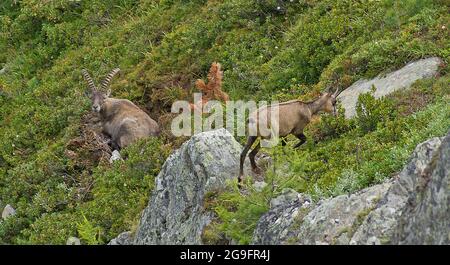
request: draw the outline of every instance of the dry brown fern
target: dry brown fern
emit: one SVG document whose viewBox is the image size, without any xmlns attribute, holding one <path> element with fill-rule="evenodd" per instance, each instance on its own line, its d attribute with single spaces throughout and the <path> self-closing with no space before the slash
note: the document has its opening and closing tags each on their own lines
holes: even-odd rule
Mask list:
<svg viewBox="0 0 450 265">
<path fill-rule="evenodd" d="M 195 84 L 198 89 L 203 93 L 203 99 L 207 101 L 212 100 L 229 101 L 229 95 L 222 91 L 223 70 L 222 72 L 220 63 L 214 62 L 211 66 L 207 77 L 208 81 L 207 85 L 202 79 L 198 79 Z"/>
</svg>

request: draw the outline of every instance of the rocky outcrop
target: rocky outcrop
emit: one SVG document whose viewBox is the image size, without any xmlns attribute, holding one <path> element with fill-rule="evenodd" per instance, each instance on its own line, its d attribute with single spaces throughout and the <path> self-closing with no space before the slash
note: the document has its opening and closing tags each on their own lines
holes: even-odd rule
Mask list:
<svg viewBox="0 0 450 265">
<path fill-rule="evenodd" d="M 131 245 L 133 240 L 131 232 L 127 231 L 129 232 L 124 232 L 120 234 L 115 238 L 108 243 L 108 245 Z"/>
<path fill-rule="evenodd" d="M 450 140 L 448 135 L 443 141 L 437 152 L 435 152 L 431 160 L 425 169 L 421 172 L 413 193 L 409 197 L 399 221 L 391 242 L 394 244 L 436 244 L 441 245 L 446 244 L 450 244 Z"/>
<path fill-rule="evenodd" d="M 211 222 L 212 214 L 203 208 L 204 198 L 207 193 L 222 190 L 226 185 L 226 181 L 235 178 L 238 174 L 240 153 L 242 148 L 230 133 L 224 129 L 195 134 L 167 159 L 155 181 L 155 187 L 148 205 L 144 211 L 134 239 L 132 244 L 202 244 L 201 236 L 204 228 Z"/>
<path fill-rule="evenodd" d="M 302 219 L 307 212 L 312 208 L 311 199 L 300 194 L 291 189 L 285 189 L 280 196 L 271 200 L 271 210 L 261 218 L 255 230 L 253 240 L 254 244 L 261 244 L 266 245 L 271 244 L 276 245 L 289 243 L 290 239 L 295 238 L 295 231 L 296 226 Z"/>
<path fill-rule="evenodd" d="M 376 99 L 398 90 L 408 88 L 416 81 L 420 79 L 429 78 L 437 75 L 439 67 L 443 62 L 440 58 L 434 57 L 425 59 L 419 60 L 408 64 L 399 70 L 392 72 L 384 76 L 379 76 L 371 80 L 360 80 L 356 82 L 341 93 L 338 98 L 345 110 L 345 117 L 350 118 L 356 115 L 356 103 L 360 94 L 369 92 L 373 85 L 376 89 L 374 95 Z"/>
<path fill-rule="evenodd" d="M 449 208 L 450 194 L 449 170 L 450 166 L 450 133 L 444 138 L 433 138 L 417 146 L 408 163 L 398 176 L 384 183 L 376 185 L 350 195 L 343 195 L 320 201 L 316 205 L 305 208 L 303 203 L 298 200 L 301 195 L 293 193 L 287 201 L 285 195 L 280 203 L 271 207 L 270 211 L 261 217 L 253 236 L 253 244 L 450 244 L 450 212 Z"/>
<path fill-rule="evenodd" d="M 393 235 L 397 227 L 400 218 L 410 197 L 416 195 L 416 189 L 420 183 L 422 177 L 428 169 L 435 153 L 441 144 L 441 138 L 433 138 L 418 145 L 412 155 L 409 162 L 403 169 L 375 209 L 368 214 L 364 221 L 354 234 L 350 244 L 373 244 L 390 243 Z"/>
</svg>

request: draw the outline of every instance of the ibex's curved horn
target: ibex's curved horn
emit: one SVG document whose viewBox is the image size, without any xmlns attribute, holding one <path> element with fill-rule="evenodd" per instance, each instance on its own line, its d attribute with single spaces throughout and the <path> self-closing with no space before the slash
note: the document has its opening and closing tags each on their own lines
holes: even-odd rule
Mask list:
<svg viewBox="0 0 450 265">
<path fill-rule="evenodd" d="M 112 79 L 120 70 L 119 68 L 116 68 L 112 70 L 105 78 L 102 82 L 101 85 L 101 89 L 104 90 L 108 87 Z"/>
<path fill-rule="evenodd" d="M 94 83 L 91 77 L 87 71 L 86 69 L 82 69 L 81 71 L 84 78 L 88 84 L 88 86 L 92 91 L 96 90 L 95 84 Z"/>
</svg>

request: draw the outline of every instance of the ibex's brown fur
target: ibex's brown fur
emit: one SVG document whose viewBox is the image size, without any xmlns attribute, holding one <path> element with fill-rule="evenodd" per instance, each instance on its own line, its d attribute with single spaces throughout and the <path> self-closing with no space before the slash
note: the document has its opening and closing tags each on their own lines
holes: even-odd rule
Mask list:
<svg viewBox="0 0 450 265">
<path fill-rule="evenodd" d="M 307 141 L 303 132 L 304 128 L 310 123 L 314 115 L 321 112 L 336 113 L 335 107 L 338 90 L 333 93 L 325 93 L 316 100 L 309 102 L 302 102 L 298 100 L 294 100 L 270 106 L 262 107 L 249 115 L 249 127 L 258 128 L 256 136 L 249 136 L 246 144 L 240 156 L 240 165 L 239 182 L 241 182 L 243 175 L 243 165 L 247 154 L 254 142 L 259 138 L 271 138 L 272 136 L 269 131 L 261 131 L 260 128 L 270 128 L 271 126 L 258 125 L 259 117 L 267 117 L 266 121 L 271 122 L 271 108 L 277 106 L 278 108 L 278 121 L 279 137 L 285 137 L 291 134 L 296 136 L 301 141 L 293 148 L 297 148 Z M 255 157 L 260 148 L 260 144 L 259 142 L 249 154 L 252 170 L 258 174 L 260 171 L 255 162 Z M 281 139 L 283 147 L 286 143 L 284 138 Z"/>
<path fill-rule="evenodd" d="M 89 75 L 86 70 L 82 70 L 83 75 L 91 90 L 92 108 L 93 111 L 99 113 L 102 124 L 103 132 L 111 137 L 111 144 L 114 149 L 122 149 L 138 139 L 153 136 L 159 135 L 160 130 L 157 122 L 152 119 L 143 111 L 130 101 L 126 99 L 109 98 L 110 90 L 106 93 L 104 92 L 108 87 L 113 76 L 119 72 L 118 67 L 110 72 L 101 84 L 101 91 L 96 88 L 92 79 Z"/>
</svg>

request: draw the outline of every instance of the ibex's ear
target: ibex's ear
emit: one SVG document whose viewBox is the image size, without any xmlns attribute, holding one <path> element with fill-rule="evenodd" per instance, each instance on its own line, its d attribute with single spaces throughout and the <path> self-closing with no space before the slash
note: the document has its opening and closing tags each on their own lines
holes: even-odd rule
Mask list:
<svg viewBox="0 0 450 265">
<path fill-rule="evenodd" d="M 105 96 L 107 97 L 105 98 L 109 98 L 111 94 L 111 89 L 108 89 L 106 92 Z"/>
<path fill-rule="evenodd" d="M 89 98 L 91 98 L 92 94 L 92 90 L 88 89 L 90 90 L 85 90 L 84 93 L 85 96 Z"/>
</svg>

